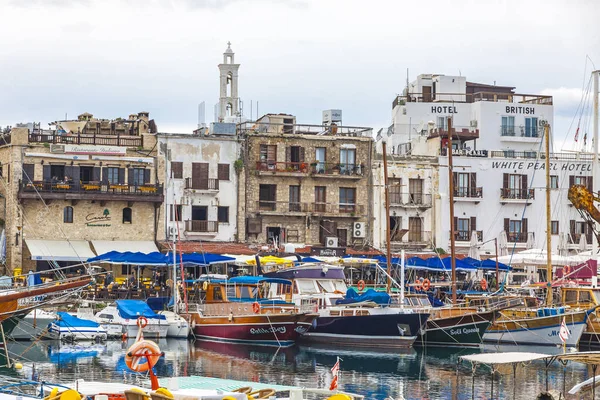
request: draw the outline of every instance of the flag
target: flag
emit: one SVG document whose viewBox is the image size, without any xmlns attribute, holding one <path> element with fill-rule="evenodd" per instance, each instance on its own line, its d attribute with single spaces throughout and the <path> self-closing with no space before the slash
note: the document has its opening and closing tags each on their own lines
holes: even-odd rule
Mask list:
<svg viewBox="0 0 600 400">
<path fill-rule="evenodd" d="M 569 338 L 570 334 L 566 324 L 565 317 L 563 317 L 563 320 L 561 324 L 559 332 L 559 336 L 562 342 L 565 343 Z"/>
<path fill-rule="evenodd" d="M 574 136 L 574 141 L 576 142 L 578 141 L 579 133 L 579 125 L 576 130 L 575 137 Z"/>
<path fill-rule="evenodd" d="M 329 390 L 333 391 L 337 389 L 338 385 L 338 378 L 340 367 L 340 359 L 341 358 L 337 357 L 337 361 L 331 369 L 331 370 L 333 377 L 330 386 Z"/>
</svg>

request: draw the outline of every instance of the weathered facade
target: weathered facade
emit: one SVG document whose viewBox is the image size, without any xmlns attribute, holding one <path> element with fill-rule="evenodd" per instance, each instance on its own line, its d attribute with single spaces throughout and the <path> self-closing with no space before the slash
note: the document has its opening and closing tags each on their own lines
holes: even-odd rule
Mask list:
<svg viewBox="0 0 600 400">
<path fill-rule="evenodd" d="M 240 181 L 238 234 L 240 238 L 252 243 L 267 243 L 271 244 L 298 243 L 331 247 L 343 247 L 357 245 L 367 245 L 371 243 L 372 199 L 371 180 L 372 144 L 371 129 L 336 126 L 308 125 L 297 125 L 294 116 L 282 114 L 268 114 L 255 122 L 238 125 L 238 135 L 245 138 L 243 157 L 245 167 Z"/>
<path fill-rule="evenodd" d="M 136 242 L 144 243 L 144 249 L 154 248 L 155 234 L 163 197 L 163 185 L 157 180 L 156 159 L 156 139 L 154 122 L 148 119 L 148 113 L 143 112 L 123 120 L 95 120 L 91 114 L 83 114 L 75 121 L 57 121 L 55 130 L 15 128 L 0 141 L 1 184 L 0 191 L 5 200 L 4 215 L 7 243 L 7 265 L 10 269 L 37 270 L 48 268 L 48 264 L 65 265 L 78 262 L 112 247 L 110 243 L 128 243 L 130 251 L 137 251 Z M 98 244 L 98 249 L 94 249 L 94 241 Z"/>
</svg>

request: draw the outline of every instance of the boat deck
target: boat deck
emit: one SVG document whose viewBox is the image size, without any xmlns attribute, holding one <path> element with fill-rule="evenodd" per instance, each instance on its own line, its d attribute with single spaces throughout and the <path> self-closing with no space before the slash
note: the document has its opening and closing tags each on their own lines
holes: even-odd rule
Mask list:
<svg viewBox="0 0 600 400">
<path fill-rule="evenodd" d="M 191 376 L 187 377 L 162 378 L 158 380 L 162 387 L 166 387 L 171 390 L 188 389 L 197 389 L 212 390 L 231 391 L 241 387 L 251 386 L 253 390 L 257 390 L 269 388 L 279 391 L 288 391 L 292 389 L 300 389 L 300 387 L 294 386 L 290 386 L 267 384 L 256 382 L 250 382 L 235 380 L 215 378 L 199 376 Z"/>
</svg>

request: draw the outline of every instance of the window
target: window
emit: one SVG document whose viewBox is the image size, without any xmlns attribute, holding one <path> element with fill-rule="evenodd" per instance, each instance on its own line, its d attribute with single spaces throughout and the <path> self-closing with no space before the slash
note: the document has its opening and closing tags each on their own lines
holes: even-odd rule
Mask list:
<svg viewBox="0 0 600 400">
<path fill-rule="evenodd" d="M 125 223 L 131 224 L 132 222 L 132 209 L 129 207 L 127 207 L 123 209 L 122 221 L 125 225 Z"/>
<path fill-rule="evenodd" d="M 356 149 L 342 148 L 340 151 L 340 174 L 347 175 L 353 174 L 355 172 L 356 164 Z"/>
<path fill-rule="evenodd" d="M 177 179 L 182 179 L 183 177 L 183 162 L 176 162 L 172 161 L 171 164 L 171 174 L 172 178 Z"/>
<path fill-rule="evenodd" d="M 558 235 L 559 233 L 559 221 L 551 221 L 551 235 Z"/>
<path fill-rule="evenodd" d="M 525 118 L 525 130 L 524 135 L 527 137 L 538 137 L 538 118 L 536 117 L 533 117 L 529 118 Z"/>
<path fill-rule="evenodd" d="M 170 221 L 175 221 L 173 220 L 180 222 L 182 221 L 182 205 L 176 205 L 175 208 L 175 217 L 174 219 L 173 212 L 173 206 L 171 205 L 168 206 L 169 209 Z"/>
<path fill-rule="evenodd" d="M 514 120 L 514 116 L 502 116 L 501 136 L 515 136 L 515 131 L 514 127 L 515 123 Z"/>
<path fill-rule="evenodd" d="M 261 184 L 259 187 L 259 209 L 266 210 L 275 211 L 276 207 L 276 185 Z"/>
<path fill-rule="evenodd" d="M 466 218 L 466 219 L 459 218 L 458 221 L 456 229 L 457 231 L 456 240 L 461 241 L 469 241 L 470 239 L 470 219 Z"/>
<path fill-rule="evenodd" d="M 300 186 L 298 185 L 292 185 L 290 186 L 289 187 L 289 211 L 294 212 L 300 212 L 301 210 L 300 199 Z"/>
<path fill-rule="evenodd" d="M 326 187 L 322 186 L 316 186 L 315 189 L 315 203 L 313 209 L 316 212 L 325 212 L 326 208 Z"/>
<path fill-rule="evenodd" d="M 133 177 L 131 181 L 131 184 L 135 186 L 143 186 L 145 182 L 144 178 L 145 176 L 145 169 L 141 168 L 134 168 L 129 171 L 133 173 Z"/>
<path fill-rule="evenodd" d="M 356 190 L 355 188 L 340 188 L 339 191 L 340 202 L 339 203 L 339 212 L 355 212 Z"/>
<path fill-rule="evenodd" d="M 402 180 L 400 179 L 395 178 L 391 178 L 389 179 L 388 180 L 388 191 L 390 204 L 401 204 L 401 184 Z"/>
<path fill-rule="evenodd" d="M 347 246 L 348 230 L 346 229 L 337 229 L 338 245 L 340 247 L 345 247 Z"/>
<path fill-rule="evenodd" d="M 576 185 L 580 185 L 587 186 L 588 181 L 588 177 L 586 176 L 573 176 L 573 184 Z"/>
<path fill-rule="evenodd" d="M 438 116 L 437 119 L 437 126 L 438 130 L 442 130 L 443 131 L 447 130 L 448 124 L 447 126 L 447 122 L 448 118 L 445 116 Z"/>
<path fill-rule="evenodd" d="M 109 184 L 118 184 L 119 182 L 119 168 L 113 167 L 109 167 L 105 169 L 107 174 L 106 180 L 107 180 Z"/>
<path fill-rule="evenodd" d="M 73 207 L 69 206 L 66 206 L 64 209 L 63 222 L 66 223 L 73 223 Z"/>
<path fill-rule="evenodd" d="M 260 161 L 276 161 L 277 146 L 275 145 L 267 145 L 261 144 L 260 147 Z"/>
<path fill-rule="evenodd" d="M 218 179 L 221 180 L 230 180 L 230 165 L 228 164 L 218 164 Z"/>
<path fill-rule="evenodd" d="M 553 175 L 551 176 L 550 177 L 550 185 L 551 189 L 558 189 L 559 187 L 558 181 L 558 177 L 557 175 Z"/>
<path fill-rule="evenodd" d="M 523 218 L 522 220 L 511 220 L 505 217 L 504 222 L 504 229 L 507 233 L 507 237 L 509 242 L 518 242 L 523 243 L 527 241 L 528 237 L 527 218 Z"/>
<path fill-rule="evenodd" d="M 529 194 L 527 187 L 528 179 L 527 175 L 517 174 L 503 174 L 503 181 L 502 196 L 503 198 L 518 199 L 527 199 Z"/>
<path fill-rule="evenodd" d="M 410 204 L 423 204 L 423 179 L 409 179 L 409 193 L 410 199 L 409 197 Z"/>
<path fill-rule="evenodd" d="M 229 221 L 229 207 L 227 206 L 219 206 L 218 209 L 218 222 L 223 223 L 228 223 Z"/>
<path fill-rule="evenodd" d="M 304 147 L 298 146 L 291 146 L 286 148 L 286 163 L 289 163 L 285 166 L 288 168 L 292 168 L 296 170 L 300 169 L 302 163 L 304 163 L 305 151 Z"/>
<path fill-rule="evenodd" d="M 316 164 L 315 169 L 316 169 L 315 173 L 325 173 L 326 165 L 326 148 L 324 147 L 317 147 L 315 150 L 315 158 Z"/>
</svg>

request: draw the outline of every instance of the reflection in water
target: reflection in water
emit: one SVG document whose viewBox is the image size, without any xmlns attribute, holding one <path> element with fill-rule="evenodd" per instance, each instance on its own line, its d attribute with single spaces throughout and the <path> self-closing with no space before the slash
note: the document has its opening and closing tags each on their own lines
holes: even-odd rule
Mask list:
<svg viewBox="0 0 600 400">
<path fill-rule="evenodd" d="M 341 362 L 340 385 L 342 389 L 363 394 L 369 399 L 399 398 L 401 393 L 406 399 L 468 399 L 475 398 L 489 398 L 492 386 L 491 370 L 485 367 L 477 368 L 473 380 L 470 363 L 459 363 L 459 356 L 484 351 L 528 351 L 546 353 L 559 352 L 561 349 L 505 346 L 486 346 L 481 349 L 431 348 L 384 351 L 375 351 L 371 349 L 306 346 L 279 349 L 267 347 L 226 344 L 200 341 L 190 342 L 183 340 L 162 339 L 158 343 L 165 354 L 155 368 L 160 377 L 200 375 L 227 379 L 312 387 L 328 387 L 331 379 L 331 368 L 339 355 Z M 66 345 L 51 341 L 10 343 L 8 347 L 11 356 L 24 364 L 23 370 L 18 373 L 13 370 L 0 369 L 0 375 L 22 376 L 30 379 L 34 377 L 47 381 L 66 382 L 76 379 L 135 382 L 134 374 L 127 370 L 124 361 L 125 350 L 134 342 L 111 341 L 104 344 L 90 344 Z M 545 387 L 545 370 L 543 360 L 518 369 L 515 382 L 510 368 L 500 370 L 494 377 L 494 398 L 509 399 L 531 399 Z M 565 370 L 558 362 L 548 368 L 549 388 L 561 390 L 564 384 L 567 389 L 591 376 L 584 366 L 570 363 Z"/>
</svg>

